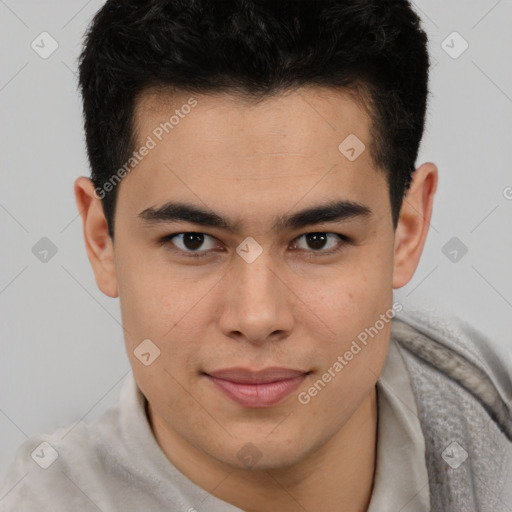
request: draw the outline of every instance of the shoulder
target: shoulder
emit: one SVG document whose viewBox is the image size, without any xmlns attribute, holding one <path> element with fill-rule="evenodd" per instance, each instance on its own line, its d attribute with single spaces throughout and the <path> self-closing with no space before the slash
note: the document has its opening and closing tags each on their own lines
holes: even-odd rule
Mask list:
<svg viewBox="0 0 512 512">
<path fill-rule="evenodd" d="M 94 447 L 94 441 L 87 424 L 79 423 L 74 427 L 57 429 L 53 434 L 42 434 L 34 436 L 25 441 L 18 449 L 14 460 L 10 465 L 0 493 L 0 512 L 39 510 L 54 510 L 55 503 L 54 496 L 62 496 L 70 503 L 76 503 L 76 487 L 74 483 L 74 470 L 79 464 L 87 473 L 87 467 L 100 465 L 99 453 Z"/>
<path fill-rule="evenodd" d="M 429 475 L 430 495 L 432 510 L 484 510 L 505 511 L 504 504 L 512 502 L 512 490 L 510 483 L 512 476 L 512 372 L 510 368 L 510 354 L 504 350 L 500 353 L 497 346 L 480 331 L 456 316 L 446 314 L 431 306 L 425 305 L 420 307 L 405 307 L 392 321 L 392 337 L 397 341 L 406 366 L 414 393 L 425 442 L 425 454 Z"/>
<path fill-rule="evenodd" d="M 451 313 L 446 312 L 428 303 L 411 303 L 402 308 L 396 315 L 396 332 L 403 332 L 404 328 L 411 332 L 411 328 L 424 337 L 432 340 L 435 345 L 441 345 L 461 355 L 470 361 L 474 365 L 482 367 L 496 382 L 505 391 L 511 392 L 512 358 L 512 353 L 498 347 L 496 343 L 485 334 L 467 321 Z"/>
<path fill-rule="evenodd" d="M 123 467 L 115 450 L 111 449 L 122 434 L 119 428 L 120 418 L 120 402 L 103 413 L 102 417 L 91 424 L 81 421 L 67 427 L 60 427 L 50 434 L 39 434 L 28 439 L 18 449 L 14 459 L 9 466 L 6 477 L 0 492 L 0 512 L 62 511 L 66 510 L 97 511 L 100 504 L 110 492 L 100 492 L 108 486 L 118 487 L 124 485 L 130 485 L 130 478 L 123 474 Z"/>
<path fill-rule="evenodd" d="M 482 405 L 512 442 L 512 369 L 510 353 L 501 349 L 483 333 L 466 321 L 455 315 L 446 313 L 428 304 L 419 305 L 413 304 L 406 307 L 396 315 L 392 323 L 392 335 L 402 348 L 401 352 L 408 365 L 413 383 L 419 395 L 421 391 L 420 381 L 429 380 L 438 384 L 444 382 L 443 392 L 469 397 Z M 435 403 L 441 404 L 441 394 Z"/>
</svg>

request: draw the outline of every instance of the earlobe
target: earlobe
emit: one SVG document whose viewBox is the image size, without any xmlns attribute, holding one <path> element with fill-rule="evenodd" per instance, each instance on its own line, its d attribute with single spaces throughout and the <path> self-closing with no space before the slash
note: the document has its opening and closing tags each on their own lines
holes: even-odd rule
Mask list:
<svg viewBox="0 0 512 512">
<path fill-rule="evenodd" d="M 406 285 L 413 276 L 419 262 L 424 246 L 430 225 L 432 213 L 434 196 L 437 188 L 438 178 L 438 169 L 433 163 L 425 163 L 418 168 L 413 175 L 413 180 L 406 196 L 403 201 L 400 216 L 395 233 L 393 283 L 393 289 L 401 288 Z"/>
<path fill-rule="evenodd" d="M 114 298 L 118 296 L 117 279 L 115 269 L 114 247 L 108 231 L 108 227 L 101 201 L 95 193 L 94 185 L 91 180 L 85 177 L 79 177 L 74 184 L 74 192 L 77 205 L 82 220 L 84 240 L 87 253 L 93 269 L 98 287 L 108 296 Z"/>
</svg>

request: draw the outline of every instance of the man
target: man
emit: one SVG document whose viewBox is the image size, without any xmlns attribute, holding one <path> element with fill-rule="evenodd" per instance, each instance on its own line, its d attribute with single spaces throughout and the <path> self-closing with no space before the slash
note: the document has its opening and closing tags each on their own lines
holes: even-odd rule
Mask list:
<svg viewBox="0 0 512 512">
<path fill-rule="evenodd" d="M 88 255 L 99 287 L 108 297 L 119 297 L 127 350 L 133 370 L 124 384 L 119 403 L 93 425 L 80 423 L 63 439 L 63 430 L 27 441 L 18 451 L 2 493 L 1 510 L 204 511 L 422 511 L 511 510 L 509 486 L 512 476 L 511 380 L 479 334 L 462 324 L 456 330 L 423 311 L 395 318 L 405 307 L 393 299 L 393 290 L 404 286 L 414 274 L 426 239 L 438 179 L 434 163 L 414 167 L 425 118 L 429 64 L 424 31 L 407 1 L 257 0 L 110 0 L 99 11 L 90 27 L 80 62 L 80 84 L 84 102 L 85 129 L 92 177 L 76 179 L 75 192 Z"/>
</svg>

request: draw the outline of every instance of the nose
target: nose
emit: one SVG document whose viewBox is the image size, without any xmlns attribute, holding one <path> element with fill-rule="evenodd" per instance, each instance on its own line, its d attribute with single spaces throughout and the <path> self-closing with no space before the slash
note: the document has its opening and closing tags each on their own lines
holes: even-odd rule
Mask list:
<svg viewBox="0 0 512 512">
<path fill-rule="evenodd" d="M 284 273 L 272 260 L 271 255 L 264 252 L 254 261 L 249 263 L 240 258 L 236 261 L 232 270 L 228 274 L 229 278 L 225 284 L 224 295 L 225 299 L 220 318 L 220 327 L 225 335 L 240 340 L 244 340 L 253 344 L 261 344 L 271 340 L 276 341 L 287 337 L 291 331 L 294 322 L 293 307 L 293 294 L 286 285 Z"/>
</svg>

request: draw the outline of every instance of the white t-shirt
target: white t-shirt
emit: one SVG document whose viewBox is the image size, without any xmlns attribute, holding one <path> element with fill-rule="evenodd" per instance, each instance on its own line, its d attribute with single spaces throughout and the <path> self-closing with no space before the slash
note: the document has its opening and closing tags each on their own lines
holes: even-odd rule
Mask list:
<svg viewBox="0 0 512 512">
<path fill-rule="evenodd" d="M 145 412 L 146 399 L 137 386 L 130 371 L 123 384 L 118 404 L 110 409 L 94 424 L 81 422 L 71 429 L 59 428 L 51 435 L 39 435 L 24 442 L 10 468 L 0 495 L 0 512 L 99 512 L 240 512 L 240 509 L 216 498 L 180 473 L 168 459 L 155 440 Z M 429 512 L 429 489 L 425 458 L 424 440 L 408 375 L 398 344 L 391 337 L 389 351 L 383 371 L 377 383 L 378 411 L 377 463 L 373 490 L 368 512 L 398 511 L 405 512 Z"/>
</svg>

